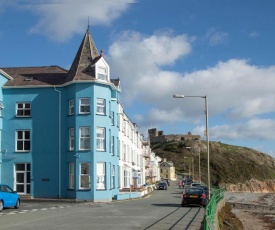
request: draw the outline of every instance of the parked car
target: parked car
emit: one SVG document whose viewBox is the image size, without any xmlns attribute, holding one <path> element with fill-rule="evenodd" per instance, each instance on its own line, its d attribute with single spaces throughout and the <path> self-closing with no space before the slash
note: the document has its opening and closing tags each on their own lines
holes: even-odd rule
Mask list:
<svg viewBox="0 0 275 230">
<path fill-rule="evenodd" d="M 192 179 L 188 179 L 190 178 L 186 179 L 185 184 L 186 186 L 190 186 L 192 183 L 193 182 Z"/>
<path fill-rule="evenodd" d="M 203 189 L 207 197 L 208 197 L 209 191 L 208 186 L 204 185 L 199 185 L 195 187 L 202 188 Z"/>
<path fill-rule="evenodd" d="M 17 192 L 12 190 L 8 185 L 0 184 L 0 211 L 4 210 L 2 209 L 8 207 L 13 207 L 17 209 L 19 208 L 20 204 L 20 197 L 17 193 Z"/>
<path fill-rule="evenodd" d="M 161 181 L 163 182 L 159 182 L 157 186 L 157 189 L 160 190 L 167 190 L 168 186 L 166 182 L 167 181 Z"/>
<path fill-rule="evenodd" d="M 201 184 L 202 183 L 194 182 L 193 183 L 192 182 L 190 186 L 193 187 L 200 186 Z"/>
<path fill-rule="evenodd" d="M 170 180 L 168 179 L 164 179 L 165 182 L 166 180 L 167 185 L 170 186 Z"/>
<path fill-rule="evenodd" d="M 208 200 L 206 195 L 203 189 L 198 187 L 189 187 L 185 189 L 182 195 L 181 202 L 181 206 L 183 207 L 189 205 L 197 205 L 201 206 L 206 207 L 207 203 L 208 205 Z"/>
</svg>

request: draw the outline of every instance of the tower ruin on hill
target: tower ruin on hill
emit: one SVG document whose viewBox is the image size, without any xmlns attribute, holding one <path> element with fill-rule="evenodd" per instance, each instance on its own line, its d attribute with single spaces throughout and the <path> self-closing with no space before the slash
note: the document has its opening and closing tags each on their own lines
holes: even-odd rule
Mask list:
<svg viewBox="0 0 275 230">
<path fill-rule="evenodd" d="M 187 133 L 189 134 L 174 134 L 164 135 L 164 131 L 159 131 L 155 128 L 151 129 L 148 130 L 148 131 L 150 142 L 151 143 L 161 142 L 172 141 L 192 140 L 201 140 L 201 136 L 199 135 L 194 135 L 190 132 Z"/>
</svg>

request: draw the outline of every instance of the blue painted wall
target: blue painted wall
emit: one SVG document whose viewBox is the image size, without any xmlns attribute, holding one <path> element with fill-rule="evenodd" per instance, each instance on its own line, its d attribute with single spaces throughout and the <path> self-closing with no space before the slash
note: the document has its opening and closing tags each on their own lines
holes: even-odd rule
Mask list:
<svg viewBox="0 0 275 230">
<path fill-rule="evenodd" d="M 0 183 L 2 183 L 2 160 L 3 154 L 5 154 L 7 153 L 4 153 L 4 149 L 2 147 L 2 134 L 3 124 L 2 126 L 3 122 L 2 113 L 4 111 L 0 111 L 1 112 L 0 121 Z M 8 79 L 0 73 L 0 86 L 2 89 L 2 86 L 6 83 Z M 1 101 L 4 107 L 3 98 L 3 93 L 1 88 L 0 93 L 0 103 Z"/>
<path fill-rule="evenodd" d="M 3 133 L 2 144 L 5 149 L 15 157 L 15 159 L 3 164 L 2 173 L 4 171 L 3 182 L 7 183 L 14 180 L 14 163 L 31 163 L 31 194 L 35 197 L 58 197 L 58 124 L 58 96 L 53 88 L 32 88 L 30 89 L 4 89 L 3 99 L 6 105 L 3 114 Z M 30 152 L 15 152 L 16 130 L 24 130 L 31 130 L 31 148 Z M 31 102 L 31 118 L 20 118 L 16 117 L 16 102 Z"/>
<path fill-rule="evenodd" d="M 77 83 L 58 88 L 15 88 L 3 89 L 3 100 L 5 107 L 3 114 L 2 148 L 7 149 L 9 154 L 12 154 L 15 158 L 1 164 L 1 181 L 13 187 L 14 176 L 14 163 L 31 163 L 31 196 L 35 197 L 68 198 L 72 198 L 80 200 L 109 201 L 119 192 L 118 185 L 118 174 L 117 170 L 115 172 L 115 189 L 111 188 L 111 168 L 113 164 L 117 168 L 119 161 L 117 151 L 118 130 L 117 123 L 118 105 L 117 100 L 111 99 L 118 96 L 118 92 L 114 90 L 108 85 L 89 82 L 91 83 Z M 30 152 L 15 152 L 16 132 L 18 129 L 31 130 L 31 148 Z M 89 162 L 91 166 L 91 190 L 79 190 L 79 164 L 82 162 Z M 88 151 L 79 151 L 79 127 L 90 126 L 91 134 L 91 149 Z M 96 188 L 96 162 L 106 162 L 106 189 L 97 191 Z M 106 151 L 102 152 L 96 152 L 96 127 L 106 127 Z M 31 102 L 31 118 L 20 118 L 16 117 L 16 102 Z M 91 106 L 91 113 L 87 115 L 79 114 L 79 98 L 90 98 Z M 102 116 L 96 115 L 96 98 L 104 98 L 106 101 L 106 115 Z M 69 162 L 75 163 L 75 189 L 69 189 Z M 75 147 L 74 151 L 69 151 L 68 134 L 69 128 L 75 128 Z M 75 114 L 69 117 L 69 102 L 72 98 L 75 102 Z M 112 156 L 110 152 L 110 138 L 109 133 L 115 137 L 114 148 L 115 152 Z M 115 115 L 115 125 L 111 125 L 111 120 L 109 111 L 113 111 Z"/>
</svg>

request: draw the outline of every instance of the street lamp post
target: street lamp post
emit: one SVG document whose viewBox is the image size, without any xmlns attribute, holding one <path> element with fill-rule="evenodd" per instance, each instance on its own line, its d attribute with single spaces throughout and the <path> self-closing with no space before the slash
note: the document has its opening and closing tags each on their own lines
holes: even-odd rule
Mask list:
<svg viewBox="0 0 275 230">
<path fill-rule="evenodd" d="M 206 134 L 207 150 L 207 169 L 208 181 L 209 197 L 209 201 L 210 199 L 210 173 L 209 150 L 209 140 L 208 123 L 208 100 L 207 95 L 205 96 L 187 96 L 180 94 L 176 94 L 172 96 L 174 97 L 172 98 L 182 98 L 189 97 L 204 98 L 205 100 L 205 107 L 206 123 L 206 131 L 205 136 Z"/>
</svg>

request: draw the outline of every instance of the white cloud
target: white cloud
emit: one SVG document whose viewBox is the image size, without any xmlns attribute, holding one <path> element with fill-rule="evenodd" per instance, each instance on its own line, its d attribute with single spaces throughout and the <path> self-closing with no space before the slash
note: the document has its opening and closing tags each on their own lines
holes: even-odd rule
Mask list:
<svg viewBox="0 0 275 230">
<path fill-rule="evenodd" d="M 83 33 L 84 26 L 88 24 L 88 18 L 89 16 L 90 25 L 107 25 L 120 16 L 127 8 L 131 3 L 135 3 L 137 0 L 115 0 L 117 1 L 109 0 L 42 0 L 38 1 L 34 0 L 26 0 L 24 1 L 17 1 L 17 7 L 21 9 L 30 11 L 38 16 L 38 23 L 31 28 L 30 32 L 44 35 L 54 40 L 61 41 L 65 41 L 72 37 L 76 33 Z"/>
<path fill-rule="evenodd" d="M 150 109 L 137 115 L 140 119 L 139 126 L 148 126 L 153 123 L 158 125 L 183 121 L 195 124 L 205 124 L 204 100 L 197 98 L 173 99 L 172 95 L 176 93 L 188 95 L 208 95 L 209 117 L 220 117 L 221 126 L 210 127 L 212 135 L 230 140 L 244 136 L 248 138 L 269 139 L 273 131 L 270 127 L 274 127 L 274 120 L 267 120 L 261 119 L 262 115 L 275 113 L 275 103 L 274 84 L 275 66 L 265 67 L 250 65 L 247 60 L 232 59 L 225 62 L 219 62 L 215 66 L 189 73 L 182 73 L 164 70 L 167 65 L 173 66 L 192 51 L 190 36 L 182 35 L 162 34 L 147 36 L 134 32 L 127 31 L 110 46 L 108 60 L 112 70 L 113 77 L 120 77 L 122 84 L 122 94 L 123 102 L 129 106 L 136 101 L 147 105 Z M 196 132 L 203 132 L 205 128 L 201 126 Z M 232 120 L 239 125 L 231 125 Z"/>
<path fill-rule="evenodd" d="M 216 31 L 216 29 L 212 28 L 210 29 L 209 29 L 206 35 L 206 38 L 211 46 L 215 46 L 227 42 L 229 34 L 225 32 Z"/>
<path fill-rule="evenodd" d="M 253 118 L 251 119 L 241 123 L 230 124 L 218 126 L 214 126 L 210 128 L 211 137 L 214 139 L 224 139 L 233 140 L 237 139 L 246 140 L 252 139 L 265 140 L 275 140 L 275 134 L 274 136 L 275 130 L 275 120 L 269 119 L 265 119 Z"/>
<path fill-rule="evenodd" d="M 155 101 L 171 92 L 172 88 L 181 77 L 179 73 L 162 71 L 161 68 L 165 66 L 172 66 L 178 60 L 191 52 L 191 45 L 187 36 L 183 34 L 175 36 L 169 33 L 164 33 L 150 36 L 146 36 L 136 32 L 128 31 L 120 34 L 118 40 L 112 44 L 109 50 L 109 63 L 112 69 L 113 78 L 118 76 L 123 78 L 122 84 L 126 97 L 124 97 L 126 101 L 131 101 L 131 99 L 139 97 L 147 101 Z"/>
</svg>

